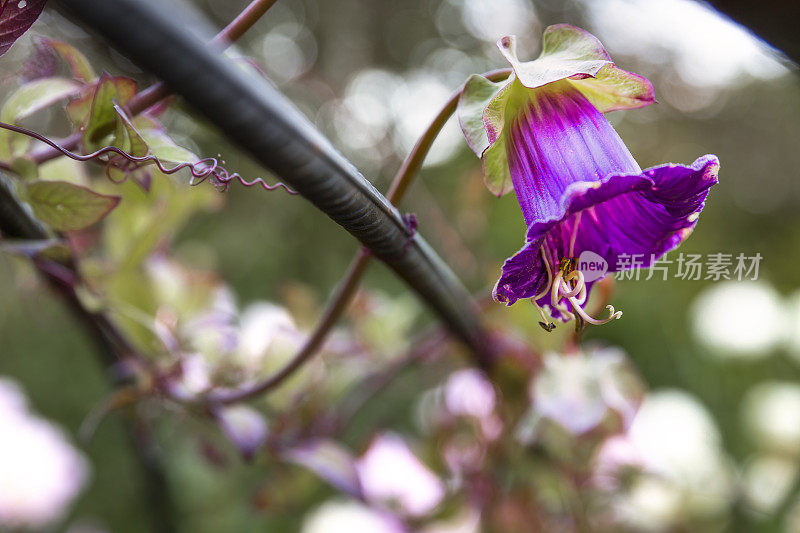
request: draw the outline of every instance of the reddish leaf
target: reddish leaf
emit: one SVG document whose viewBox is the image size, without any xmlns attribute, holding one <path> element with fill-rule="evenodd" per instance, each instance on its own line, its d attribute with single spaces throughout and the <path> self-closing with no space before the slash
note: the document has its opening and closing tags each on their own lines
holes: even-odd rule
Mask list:
<svg viewBox="0 0 800 533">
<path fill-rule="evenodd" d="M 55 77 L 57 70 L 57 61 L 52 49 L 44 40 L 36 40 L 34 43 L 34 50 L 22 68 L 21 79 L 26 82 L 42 78 Z"/>
<path fill-rule="evenodd" d="M 97 77 L 86 57 L 73 46 L 64 42 L 50 39 L 46 39 L 42 43 L 50 48 L 54 51 L 69 65 L 74 78 L 85 83 L 92 83 Z"/>
<path fill-rule="evenodd" d="M 46 0 L 7 0 L 0 8 L 0 55 L 6 53 L 18 38 L 25 33 L 38 18 L 45 6 Z"/>
</svg>

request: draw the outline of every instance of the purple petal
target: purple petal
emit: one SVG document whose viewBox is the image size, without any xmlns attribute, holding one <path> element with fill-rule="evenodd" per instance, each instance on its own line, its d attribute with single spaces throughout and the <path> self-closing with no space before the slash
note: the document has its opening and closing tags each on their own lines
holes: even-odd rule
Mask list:
<svg viewBox="0 0 800 533">
<path fill-rule="evenodd" d="M 617 271 L 619 255 L 642 255 L 642 266 L 647 267 L 656 259 L 679 245 L 691 232 L 704 205 L 709 188 L 718 182 L 717 175 L 719 163 L 716 157 L 708 155 L 699 159 L 690 166 L 678 165 L 665 165 L 648 169 L 640 176 L 623 175 L 611 176 L 593 187 L 572 186 L 565 196 L 565 213 L 558 220 L 530 225 L 527 240 L 533 242 L 544 238 L 553 258 L 576 257 L 582 252 L 588 250 L 600 255 L 608 262 L 609 272 Z"/>
<path fill-rule="evenodd" d="M 326 439 L 316 439 L 301 443 L 285 452 L 284 457 L 288 460 L 306 468 L 336 488 L 350 495 L 360 499 L 364 497 L 356 466 L 355 458 L 345 449 L 334 441 Z"/>
<path fill-rule="evenodd" d="M 555 263 L 562 257 L 576 257 L 587 250 L 597 254 L 607 261 L 609 272 L 617 271 L 621 255 L 641 254 L 641 265 L 647 267 L 665 253 L 677 247 L 691 232 L 703 207 L 710 187 L 718 182 L 719 161 L 714 155 L 706 155 L 689 166 L 669 164 L 651 168 L 640 174 L 613 175 L 594 183 L 577 183 L 568 187 L 562 201 L 561 212 L 550 220 L 536 221 L 529 226 L 525 246 L 504 264 L 501 277 L 495 288 L 495 298 L 510 305 L 518 299 L 534 297 L 546 287 L 547 273 L 539 248 L 543 244 Z M 547 303 L 546 297 L 539 300 L 540 306 Z"/>
<path fill-rule="evenodd" d="M 612 174 L 641 173 L 641 169 L 620 137 L 603 115 L 580 93 L 565 82 L 536 91 L 528 107 L 514 121 L 509 131 L 507 154 L 513 185 L 527 225 L 559 218 L 564 211 L 564 197 L 570 187 L 582 182 L 596 182 Z M 588 184 L 581 187 L 592 187 Z"/>
</svg>

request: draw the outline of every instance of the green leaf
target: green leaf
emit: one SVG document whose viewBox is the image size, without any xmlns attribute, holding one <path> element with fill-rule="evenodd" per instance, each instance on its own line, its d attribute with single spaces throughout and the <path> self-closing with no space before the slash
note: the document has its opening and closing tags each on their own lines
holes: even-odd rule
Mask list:
<svg viewBox="0 0 800 533">
<path fill-rule="evenodd" d="M 189 150 L 178 145 L 163 131 L 156 129 L 151 129 L 147 130 L 142 130 L 140 133 L 144 141 L 149 148 L 151 154 L 155 156 L 163 162 L 169 162 L 177 164 L 184 163 L 194 163 L 199 160 L 198 156 Z"/>
<path fill-rule="evenodd" d="M 78 94 L 81 89 L 81 85 L 75 81 L 63 78 L 43 78 L 24 84 L 8 97 L 0 111 L 0 121 L 7 123 L 15 123 L 65 98 Z M 7 160 L 25 153 L 30 143 L 29 137 L 5 130 L 0 130 L 0 158 Z"/>
<path fill-rule="evenodd" d="M 79 94 L 82 85 L 72 80 L 54 77 L 35 80 L 20 86 L 5 102 L 0 113 L 0 120 L 8 123 L 20 120 L 67 97 Z"/>
<path fill-rule="evenodd" d="M 27 240 L 21 239 L 3 239 L 0 243 L 0 250 L 13 254 L 31 258 L 44 257 L 55 260 L 64 260 L 69 257 L 69 249 L 64 241 L 60 239 Z"/>
<path fill-rule="evenodd" d="M 113 78 L 104 73 L 97 82 L 95 91 L 92 97 L 83 137 L 84 148 L 91 151 L 110 144 L 109 136 L 113 135 L 117 116 L 114 106 L 126 104 L 136 93 L 136 85 L 134 81 L 128 78 L 118 77 Z M 73 120 L 80 119 L 85 111 L 85 102 L 89 96 L 84 96 L 78 103 L 73 105 L 72 111 L 67 110 Z"/>
<path fill-rule="evenodd" d="M 51 39 L 47 39 L 42 42 L 52 49 L 69 65 L 74 78 L 85 83 L 92 83 L 97 77 L 93 69 L 84 55 L 71 45 L 61 41 Z"/>
<path fill-rule="evenodd" d="M 125 114 L 121 107 L 115 104 L 114 109 L 117 115 L 117 124 L 114 145 L 130 155 L 137 157 L 142 157 L 147 155 L 149 151 L 147 144 Z"/>
<path fill-rule="evenodd" d="M 89 184 L 89 180 L 87 174 L 87 164 L 73 160 L 67 157 L 58 157 L 38 165 L 38 176 L 40 180 L 55 181 L 65 181 L 77 185 L 81 185 L 85 186 Z"/>
<path fill-rule="evenodd" d="M 117 206 L 120 198 L 116 196 L 108 196 L 97 193 L 87 188 L 62 181 L 37 181 L 26 185 L 27 199 L 36 217 L 56 230 L 61 231 L 71 231 L 83 229 L 99 221 Z"/>
</svg>

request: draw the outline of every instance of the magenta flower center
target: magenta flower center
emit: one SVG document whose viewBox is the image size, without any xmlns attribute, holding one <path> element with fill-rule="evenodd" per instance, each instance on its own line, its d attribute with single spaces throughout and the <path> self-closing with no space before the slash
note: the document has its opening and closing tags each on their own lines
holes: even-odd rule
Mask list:
<svg viewBox="0 0 800 533">
<path fill-rule="evenodd" d="M 641 169 L 620 137 L 605 117 L 577 90 L 564 83 L 536 89 L 527 105 L 511 124 L 507 153 L 513 185 L 527 225 L 559 216 L 564 211 L 560 204 L 563 191 L 572 183 L 584 181 L 593 182 L 613 174 L 628 173 L 640 173 Z"/>
</svg>

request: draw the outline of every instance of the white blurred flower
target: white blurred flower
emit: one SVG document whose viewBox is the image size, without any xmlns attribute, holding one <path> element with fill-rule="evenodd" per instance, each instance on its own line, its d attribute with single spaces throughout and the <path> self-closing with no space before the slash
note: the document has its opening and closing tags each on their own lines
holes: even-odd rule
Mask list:
<svg viewBox="0 0 800 533">
<path fill-rule="evenodd" d="M 195 350 L 214 358 L 230 353 L 237 348 L 239 334 L 235 323 L 238 315 L 238 310 L 234 294 L 228 286 L 220 285 L 212 293 L 210 306 L 189 320 L 182 328 L 183 337 L 190 339 Z"/>
<path fill-rule="evenodd" d="M 641 406 L 628 432 L 629 438 L 641 455 L 646 468 L 654 473 L 688 486 L 699 488 L 709 494 L 727 495 L 730 483 L 728 466 L 723 459 L 720 436 L 711 416 L 697 400 L 685 392 L 674 390 L 665 390 L 649 394 Z"/>
<path fill-rule="evenodd" d="M 264 365 L 272 367 L 280 365 L 298 349 L 303 340 L 303 336 L 298 329 L 292 317 L 285 308 L 268 302 L 257 302 L 247 307 L 242 313 L 240 319 L 241 328 L 240 333 L 238 356 L 241 363 L 252 371 L 258 373 Z"/>
<path fill-rule="evenodd" d="M 0 377 L 0 454 L 0 526 L 11 528 L 25 527 L 40 528 L 50 525 L 62 517 L 71 502 L 83 488 L 88 476 L 88 465 L 84 456 L 69 444 L 61 430 L 45 420 L 30 413 L 21 390 L 10 380 Z"/>
<path fill-rule="evenodd" d="M 648 395 L 637 413 L 627 434 L 603 446 L 597 458 L 595 476 L 600 487 L 616 491 L 613 501 L 614 512 L 623 523 L 645 531 L 663 531 L 704 516 L 713 516 L 723 512 L 733 496 L 733 475 L 731 466 L 721 446 L 720 436 L 710 415 L 692 396 L 680 391 L 666 390 Z M 612 479 L 614 475 L 621 476 L 624 466 L 633 466 L 641 471 L 626 488 Z"/>
<path fill-rule="evenodd" d="M 401 437 L 393 434 L 381 434 L 374 439 L 365 453 L 357 462 L 356 466 L 364 493 L 368 500 L 397 505 L 401 511 L 413 516 L 421 516 L 429 513 L 437 506 L 444 496 L 444 485 L 410 450 Z"/>
<path fill-rule="evenodd" d="M 773 288 L 763 282 L 745 282 L 729 281 L 715 284 L 701 293 L 693 303 L 693 323 L 695 335 L 712 350 L 712 354 L 726 358 L 761 358 L 767 356 L 783 339 L 786 323 L 784 307 L 779 295 Z"/>
<path fill-rule="evenodd" d="M 618 488 L 625 469 L 632 468 L 641 469 L 645 466 L 642 455 L 632 441 L 625 435 L 616 435 L 607 439 L 600 447 L 595 458 L 593 469 L 593 478 L 596 485 L 607 490 Z"/>
<path fill-rule="evenodd" d="M 544 368 L 534 379 L 531 392 L 533 404 L 536 414 L 555 421 L 574 434 L 581 434 L 594 428 L 602 421 L 610 409 L 616 411 L 627 426 L 636 411 L 640 393 L 640 386 L 627 367 L 625 355 L 621 350 L 613 348 L 591 350 L 585 353 L 563 355 L 550 352 L 544 355 Z"/>
<path fill-rule="evenodd" d="M 482 372 L 474 369 L 465 369 L 454 372 L 450 375 L 444 387 L 445 404 L 451 414 L 463 416 L 471 416 L 477 419 L 489 418 L 493 413 L 496 401 L 494 388 Z"/>
<path fill-rule="evenodd" d="M 372 509 L 365 505 L 352 501 L 333 501 L 324 503 L 309 514 L 304 521 L 301 533 L 401 533 L 402 529 L 396 522 L 389 517 Z"/>
<path fill-rule="evenodd" d="M 633 527 L 637 531 L 669 531 L 671 524 L 675 522 L 682 512 L 681 492 L 666 480 L 651 476 L 646 476 L 637 479 L 624 498 L 619 498 L 616 502 L 616 511 L 621 521 Z"/>
<path fill-rule="evenodd" d="M 268 425 L 261 413 L 251 407 L 244 405 L 236 405 L 218 410 L 217 415 L 221 428 L 227 436 L 246 458 L 250 458 L 266 441 L 268 432 Z"/>
<path fill-rule="evenodd" d="M 766 382 L 758 385 L 748 392 L 743 402 L 743 416 L 748 431 L 763 448 L 793 455 L 800 456 L 800 385 L 787 382 Z"/>
<path fill-rule="evenodd" d="M 745 496 L 749 503 L 762 512 L 769 513 L 774 511 L 782 502 L 792 487 L 798 474 L 797 463 L 784 457 L 776 456 L 764 456 L 755 458 L 745 468 L 742 478 L 742 483 Z"/>
<path fill-rule="evenodd" d="M 170 393 L 179 398 L 190 399 L 199 395 L 209 390 L 212 385 L 210 375 L 210 369 L 207 360 L 200 354 L 188 354 L 181 359 L 180 364 L 180 373 L 176 378 L 169 380 Z"/>
<path fill-rule="evenodd" d="M 495 412 L 496 395 L 493 386 L 482 372 L 474 369 L 462 369 L 451 374 L 444 386 L 444 403 L 449 414 L 458 416 L 471 417 L 478 421 L 483 435 L 487 440 L 493 440 L 499 437 L 503 427 L 502 422 Z"/>
</svg>

